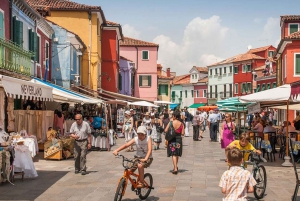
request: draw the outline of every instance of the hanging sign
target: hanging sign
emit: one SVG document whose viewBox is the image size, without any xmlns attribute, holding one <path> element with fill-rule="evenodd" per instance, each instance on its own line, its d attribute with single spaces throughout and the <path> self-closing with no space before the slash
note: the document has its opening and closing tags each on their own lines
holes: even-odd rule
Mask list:
<svg viewBox="0 0 300 201">
<path fill-rule="evenodd" d="M 254 103 L 256 104 L 252 104 L 247 107 L 248 111 L 248 114 L 252 114 L 258 112 L 262 111 L 261 110 L 260 103 Z"/>
</svg>

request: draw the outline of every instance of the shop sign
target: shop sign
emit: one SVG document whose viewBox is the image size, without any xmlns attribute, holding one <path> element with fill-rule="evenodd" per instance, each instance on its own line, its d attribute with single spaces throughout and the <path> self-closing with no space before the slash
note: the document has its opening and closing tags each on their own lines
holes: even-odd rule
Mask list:
<svg viewBox="0 0 300 201">
<path fill-rule="evenodd" d="M 32 96 L 41 97 L 42 95 L 42 89 L 41 87 L 37 87 L 25 84 L 22 84 L 21 87 L 21 94 L 23 95 L 27 95 L 25 96 L 29 95 Z"/>
<path fill-rule="evenodd" d="M 260 103 L 254 103 L 256 104 L 252 104 L 247 107 L 248 111 L 248 114 L 252 114 L 258 112 L 262 111 L 261 110 Z"/>
</svg>

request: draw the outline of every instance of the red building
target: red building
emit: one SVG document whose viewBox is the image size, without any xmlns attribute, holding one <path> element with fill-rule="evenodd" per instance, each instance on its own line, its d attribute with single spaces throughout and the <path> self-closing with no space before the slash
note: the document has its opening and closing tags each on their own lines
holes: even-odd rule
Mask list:
<svg viewBox="0 0 300 201">
<path fill-rule="evenodd" d="M 9 0 L 1 0 L 0 7 L 0 38 L 5 38 L 9 40 L 11 38 L 10 35 L 10 17 Z"/>
<path fill-rule="evenodd" d="M 105 21 L 108 23 L 103 27 L 102 34 L 102 39 L 101 52 L 102 56 L 101 69 L 101 83 L 102 89 L 109 91 L 118 93 L 118 78 L 120 73 L 119 70 L 119 56 L 120 58 L 119 49 L 119 41 L 124 39 L 123 38 L 122 29 L 120 25 L 120 24 L 108 21 Z"/>
<path fill-rule="evenodd" d="M 208 78 L 206 77 L 200 80 L 195 84 L 194 85 L 194 94 L 195 92 L 194 99 L 194 103 L 205 103 L 206 105 L 207 101 L 207 86 Z"/>
<path fill-rule="evenodd" d="M 265 83 L 271 83 L 271 80 L 268 80 L 274 78 L 276 66 L 272 58 L 271 58 L 276 50 L 273 46 L 269 46 L 261 47 L 260 48 L 250 49 L 247 53 L 243 54 L 237 55 L 233 62 L 234 74 L 233 78 L 234 96 L 240 96 L 253 93 L 254 92 L 267 89 L 267 87 L 263 88 L 257 88 L 262 86 L 257 83 L 257 79 L 261 79 L 260 82 Z M 273 87 L 273 83 L 269 85 Z M 261 77 L 265 77 L 262 80 Z"/>
</svg>

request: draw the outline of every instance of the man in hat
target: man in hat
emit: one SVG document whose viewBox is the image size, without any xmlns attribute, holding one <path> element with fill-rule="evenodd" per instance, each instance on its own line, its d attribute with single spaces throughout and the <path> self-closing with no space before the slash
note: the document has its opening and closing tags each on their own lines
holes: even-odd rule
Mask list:
<svg viewBox="0 0 300 201">
<path fill-rule="evenodd" d="M 208 120 L 208 127 L 210 131 L 210 138 L 211 138 L 210 142 L 217 142 L 217 129 L 219 118 L 218 112 L 217 114 L 218 109 L 214 109 L 214 112 L 213 113 L 209 115 Z"/>
</svg>

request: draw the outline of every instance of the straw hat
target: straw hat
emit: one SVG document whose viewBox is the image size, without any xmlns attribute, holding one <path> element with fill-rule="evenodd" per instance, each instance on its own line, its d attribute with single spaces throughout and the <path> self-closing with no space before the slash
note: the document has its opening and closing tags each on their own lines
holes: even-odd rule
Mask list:
<svg viewBox="0 0 300 201">
<path fill-rule="evenodd" d="M 146 111 L 145 116 L 150 116 L 150 114 L 151 113 L 147 112 Z"/>
</svg>

